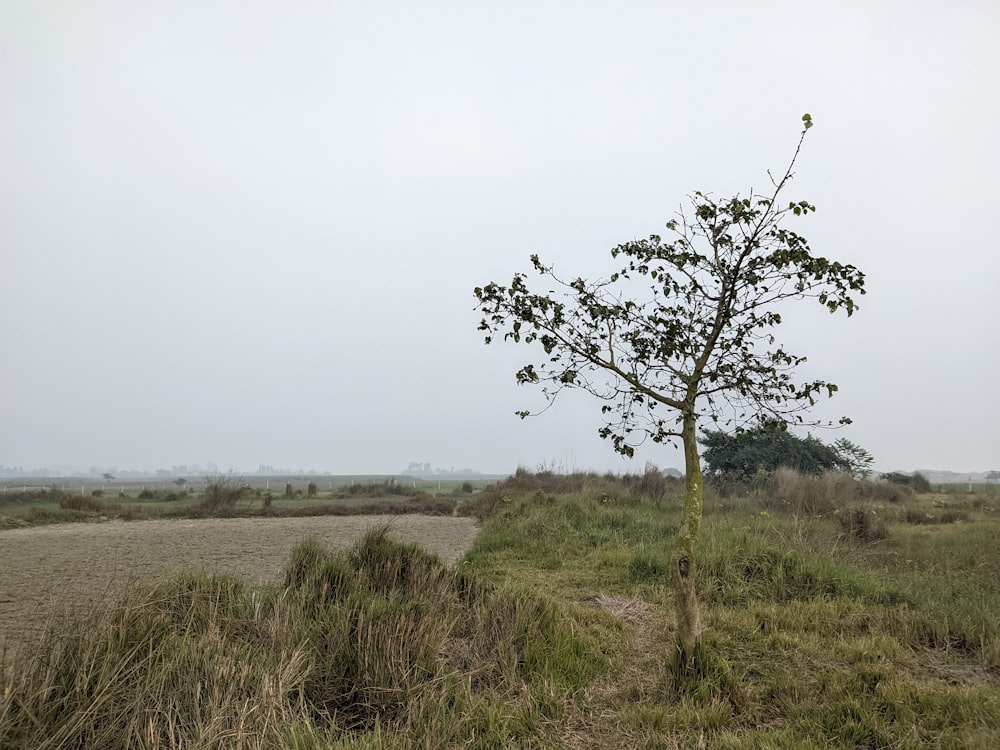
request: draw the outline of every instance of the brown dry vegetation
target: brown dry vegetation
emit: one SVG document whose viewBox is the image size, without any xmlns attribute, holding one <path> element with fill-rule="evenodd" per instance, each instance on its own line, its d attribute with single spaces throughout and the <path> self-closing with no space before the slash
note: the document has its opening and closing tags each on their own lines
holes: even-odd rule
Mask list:
<svg viewBox="0 0 1000 750">
<path fill-rule="evenodd" d="M 435 517 L 419 515 L 383 516 L 361 516 L 301 518 L 241 518 L 60 524 L 0 531 L 0 641 L 23 638 L 27 631 L 37 631 L 53 614 L 71 606 L 102 600 L 112 600 L 130 580 L 146 579 L 190 569 L 233 575 L 258 583 L 278 581 L 293 547 L 305 537 L 313 537 L 334 548 L 347 548 L 371 528 L 387 525 L 399 539 L 417 543 L 451 563 L 471 546 L 478 529 L 470 518 Z"/>
</svg>

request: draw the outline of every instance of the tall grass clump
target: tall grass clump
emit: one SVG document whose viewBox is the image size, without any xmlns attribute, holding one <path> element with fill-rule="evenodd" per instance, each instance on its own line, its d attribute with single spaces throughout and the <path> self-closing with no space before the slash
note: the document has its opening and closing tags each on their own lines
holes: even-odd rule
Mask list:
<svg viewBox="0 0 1000 750">
<path fill-rule="evenodd" d="M 205 484 L 200 507 L 210 513 L 224 513 L 231 512 L 235 507 L 238 501 L 253 494 L 253 490 L 247 482 L 241 478 L 222 474 L 205 478 Z"/>
<path fill-rule="evenodd" d="M 766 506 L 773 508 L 779 507 L 796 515 L 806 515 L 813 516 L 829 514 L 838 508 L 855 501 L 858 493 L 858 482 L 846 472 L 832 471 L 818 475 L 804 474 L 788 467 L 780 467 L 774 472 L 773 494 Z"/>
<path fill-rule="evenodd" d="M 514 498 L 532 497 L 536 501 L 547 499 L 553 503 L 556 496 L 575 495 L 587 501 L 618 506 L 639 505 L 644 501 L 660 502 L 680 498 L 683 492 L 683 482 L 677 478 L 663 475 L 655 465 L 647 464 L 643 474 L 619 476 L 611 473 L 601 475 L 592 472 L 556 473 L 550 470 L 531 471 L 520 466 L 514 474 L 499 482 L 488 485 L 480 494 L 459 508 L 459 513 L 485 520 L 501 510 Z"/>
<path fill-rule="evenodd" d="M 659 503 L 668 500 L 680 502 L 684 492 L 684 483 L 681 478 L 674 476 L 667 476 L 653 463 L 647 462 L 641 475 L 623 475 L 622 480 L 637 499 L 647 499 L 655 503 Z"/>
<path fill-rule="evenodd" d="M 570 695 L 601 671 L 600 651 L 572 626 L 573 615 L 552 601 L 527 592 L 484 582 L 470 573 L 455 571 L 418 547 L 394 542 L 385 528 L 373 530 L 349 551 L 335 553 L 310 540 L 294 549 L 280 586 L 252 587 L 235 578 L 189 574 L 131 587 L 117 603 L 53 622 L 38 642 L 16 653 L 0 677 L 0 747 L 7 749 L 217 748 L 356 747 L 500 747 L 538 744 Z"/>
</svg>

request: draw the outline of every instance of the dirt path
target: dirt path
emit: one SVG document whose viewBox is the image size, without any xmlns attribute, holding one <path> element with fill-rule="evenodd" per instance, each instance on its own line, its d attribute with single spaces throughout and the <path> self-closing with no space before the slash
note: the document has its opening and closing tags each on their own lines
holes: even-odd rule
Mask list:
<svg viewBox="0 0 1000 750">
<path fill-rule="evenodd" d="M 278 581 L 294 545 L 311 536 L 332 547 L 347 547 L 371 527 L 388 524 L 395 539 L 419 544 L 451 564 L 469 549 L 479 529 L 471 518 L 415 516 L 367 516 L 290 518 L 171 520 L 69 524 L 0 531 L 0 644 L 32 633 L 53 613 L 67 605 L 91 601 L 118 593 L 127 581 L 187 570 L 237 575 L 249 581 L 268 582 Z"/>
</svg>

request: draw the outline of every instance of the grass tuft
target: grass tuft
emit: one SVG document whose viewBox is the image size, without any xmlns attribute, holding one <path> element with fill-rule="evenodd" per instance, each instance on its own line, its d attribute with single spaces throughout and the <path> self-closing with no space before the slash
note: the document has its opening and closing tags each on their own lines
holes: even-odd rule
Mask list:
<svg viewBox="0 0 1000 750">
<path fill-rule="evenodd" d="M 327 747 L 340 742 L 359 747 L 396 747 L 403 736 L 422 746 L 491 747 L 530 744 L 547 734 L 549 722 L 561 713 L 567 695 L 599 674 L 603 658 L 590 640 L 573 629 L 573 615 L 563 605 L 531 593 L 486 583 L 468 572 L 452 570 L 421 548 L 395 542 L 385 528 L 374 530 L 347 552 L 333 552 L 308 539 L 294 550 L 280 586 L 252 587 L 235 578 L 188 574 L 131 587 L 116 605 L 54 621 L 36 644 L 17 654 L 0 676 L 0 748 L 224 748 Z"/>
</svg>

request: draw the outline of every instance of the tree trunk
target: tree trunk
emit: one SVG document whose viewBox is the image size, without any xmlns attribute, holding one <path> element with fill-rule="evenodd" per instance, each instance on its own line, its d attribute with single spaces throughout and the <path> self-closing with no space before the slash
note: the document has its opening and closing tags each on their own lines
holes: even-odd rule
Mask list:
<svg viewBox="0 0 1000 750">
<path fill-rule="evenodd" d="M 703 499 L 703 479 L 697 442 L 697 421 L 695 415 L 685 415 L 683 420 L 682 439 L 685 457 L 686 491 L 682 521 L 675 545 L 672 561 L 672 579 L 674 586 L 677 623 L 677 644 L 680 658 L 690 667 L 701 632 L 701 622 L 696 590 L 696 545 L 702 517 Z"/>
</svg>

